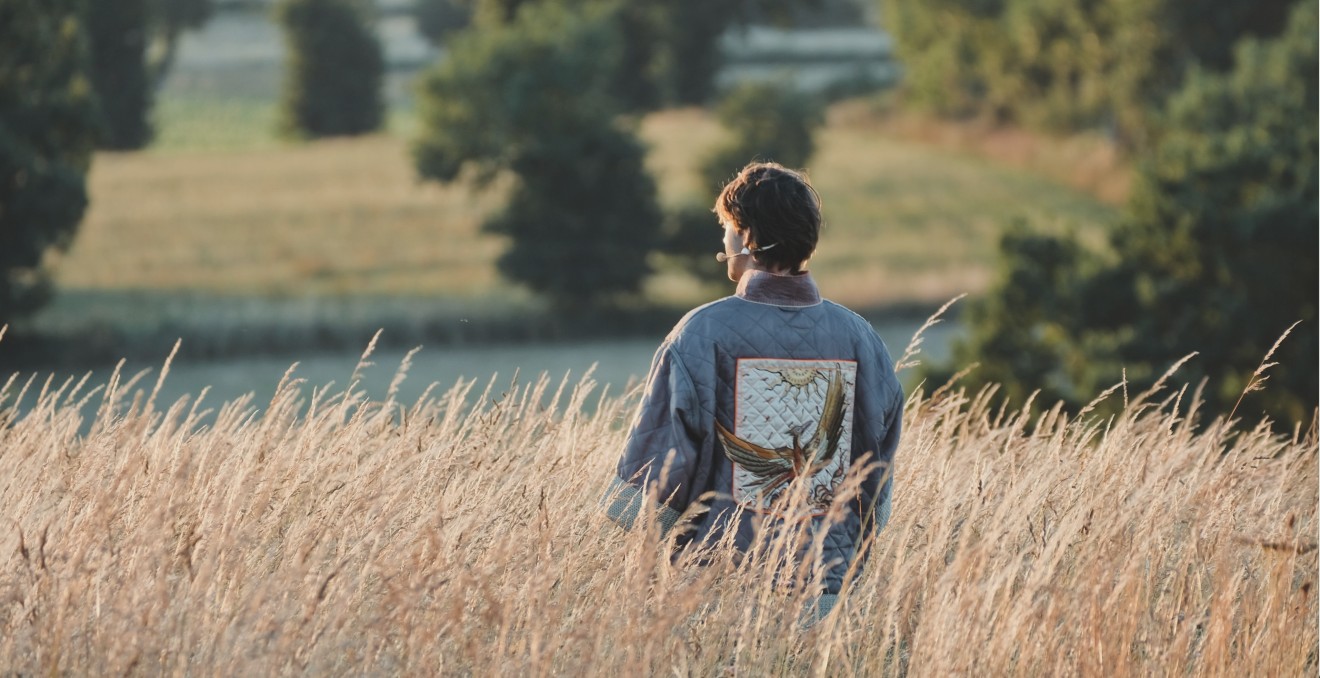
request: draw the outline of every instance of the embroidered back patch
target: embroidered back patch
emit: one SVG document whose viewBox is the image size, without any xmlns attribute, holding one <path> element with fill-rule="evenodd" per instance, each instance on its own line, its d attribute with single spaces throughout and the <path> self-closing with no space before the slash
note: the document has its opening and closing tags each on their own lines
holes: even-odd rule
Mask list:
<svg viewBox="0 0 1320 678">
<path fill-rule="evenodd" d="M 805 482 L 810 505 L 819 513 L 828 508 L 850 465 L 856 373 L 856 362 L 834 360 L 740 359 L 737 364 L 733 432 L 716 422 L 717 436 L 726 455 L 733 463 L 733 499 L 750 510 L 765 512 L 796 483 Z"/>
</svg>

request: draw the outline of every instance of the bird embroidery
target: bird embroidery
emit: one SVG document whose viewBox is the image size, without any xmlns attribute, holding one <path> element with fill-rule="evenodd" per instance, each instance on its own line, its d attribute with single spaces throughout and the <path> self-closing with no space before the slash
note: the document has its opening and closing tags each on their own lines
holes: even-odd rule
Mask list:
<svg viewBox="0 0 1320 678">
<path fill-rule="evenodd" d="M 717 434 L 727 457 L 736 464 L 753 475 L 755 480 L 746 490 L 759 493 L 768 498 L 796 479 L 812 477 L 829 466 L 835 460 L 844 419 L 845 393 L 845 380 L 836 366 L 830 374 L 820 417 L 810 438 L 804 443 L 801 439 L 810 422 L 791 427 L 785 431 L 791 438 L 791 445 L 771 449 L 757 445 L 739 437 L 716 421 Z"/>
</svg>

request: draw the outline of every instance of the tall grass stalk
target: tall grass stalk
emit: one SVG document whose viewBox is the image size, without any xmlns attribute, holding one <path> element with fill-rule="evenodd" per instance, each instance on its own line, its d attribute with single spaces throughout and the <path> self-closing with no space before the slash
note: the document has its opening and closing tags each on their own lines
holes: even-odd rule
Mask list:
<svg viewBox="0 0 1320 678">
<path fill-rule="evenodd" d="M 597 503 L 611 475 L 638 394 L 597 394 L 593 381 L 459 382 L 447 391 L 408 403 L 369 400 L 351 385 L 344 391 L 311 390 L 290 373 L 271 402 L 180 400 L 160 409 L 117 372 L 108 385 L 87 390 L 86 380 L 42 385 L 35 405 L 19 408 L 14 381 L 0 389 L 0 669 L 15 674 L 188 674 L 764 675 L 1302 675 L 1317 671 L 1316 428 L 1279 438 L 1263 426 L 1244 431 L 1172 405 L 1187 389 L 1135 396 L 1116 417 L 1071 420 L 1057 408 L 1038 416 L 1002 408 L 991 392 L 916 392 L 908 399 L 897 468 L 894 516 L 835 612 L 808 629 L 799 619 L 810 588 L 786 585 L 776 553 L 810 544 L 810 534 L 787 528 L 742 560 L 717 547 L 699 567 L 688 556 L 673 561 L 656 529 L 623 532 L 605 519 Z M 92 426 L 84 426 L 82 401 L 103 399 Z M 810 566 L 786 579 L 814 580 Z"/>
</svg>

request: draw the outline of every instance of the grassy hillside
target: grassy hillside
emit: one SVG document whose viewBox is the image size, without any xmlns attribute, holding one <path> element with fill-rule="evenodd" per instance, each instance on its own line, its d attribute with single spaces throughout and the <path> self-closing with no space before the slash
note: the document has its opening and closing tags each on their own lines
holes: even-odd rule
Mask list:
<svg viewBox="0 0 1320 678">
<path fill-rule="evenodd" d="M 20 385 L 0 386 L 0 516 L 12 518 L 0 532 L 0 665 L 19 675 L 149 674 L 668 675 L 1314 675 L 1317 669 L 1316 428 L 1289 438 L 1166 414 L 1169 390 L 1131 401 L 1115 418 L 1066 420 L 1055 409 L 1038 418 L 992 409 L 990 398 L 947 391 L 909 398 L 897 460 L 893 519 L 834 613 L 809 632 L 796 623 L 809 591 L 810 571 L 788 576 L 798 587 L 773 585 L 774 560 L 715 549 L 700 568 L 687 555 L 672 564 L 654 531 L 623 532 L 605 520 L 596 502 L 611 475 L 635 396 L 597 398 L 589 381 L 558 386 L 542 381 L 491 385 L 473 401 L 470 383 L 413 402 L 364 401 L 360 393 L 310 393 L 291 380 L 260 413 L 249 400 L 223 404 L 153 402 L 144 382 L 42 387 L 34 410 L 19 416 Z M 87 398 L 101 406 L 85 437 L 76 403 Z M 802 535 L 764 532 L 771 554 Z M 206 409 L 219 409 L 212 426 L 196 426 Z"/>
<path fill-rule="evenodd" d="M 134 290 L 284 297 L 407 294 L 461 298 L 505 298 L 515 293 L 500 282 L 491 266 L 503 243 L 478 231 L 483 216 L 498 205 L 499 192 L 476 196 L 464 188 L 417 183 L 401 134 L 307 144 L 247 143 L 238 128 L 219 123 L 217 138 L 196 135 L 197 147 L 164 147 L 142 154 L 98 154 L 91 175 L 92 206 L 73 248 L 57 265 L 57 280 L 63 289 Z M 910 301 L 935 302 L 983 288 L 990 273 L 996 236 L 1005 222 L 1020 218 L 1044 228 L 1098 229 L 1114 215 L 1111 209 L 1086 195 L 1021 171 L 1001 169 L 965 156 L 884 138 L 866 123 L 841 121 L 830 125 L 819 137 L 820 151 L 809 169 L 824 199 L 828 227 L 813 267 L 830 296 L 849 304 L 871 306 Z M 723 131 L 703 111 L 685 110 L 656 114 L 643 121 L 642 134 L 653 146 L 651 161 L 667 203 L 677 203 L 696 191 L 694 165 Z M 689 301 L 703 293 L 670 277 L 655 284 L 658 295 Z M 178 122 L 162 121 L 162 138 L 177 138 L 175 126 L 196 124 L 197 110 Z M 719 234 L 712 216 L 711 250 L 719 250 Z"/>
</svg>

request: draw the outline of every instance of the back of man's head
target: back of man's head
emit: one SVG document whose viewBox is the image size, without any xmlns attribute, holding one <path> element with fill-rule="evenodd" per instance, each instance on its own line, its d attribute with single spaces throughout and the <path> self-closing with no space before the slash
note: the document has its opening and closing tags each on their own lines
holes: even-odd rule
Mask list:
<svg viewBox="0 0 1320 678">
<path fill-rule="evenodd" d="M 772 162 L 754 162 L 746 166 L 724 187 L 715 204 L 715 211 L 722 223 L 732 225 L 744 238 L 744 242 L 756 250 L 755 259 L 769 269 L 785 269 L 797 272 L 816 249 L 822 221 L 819 197 L 803 174 Z"/>
</svg>

